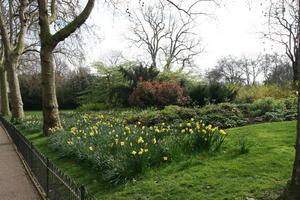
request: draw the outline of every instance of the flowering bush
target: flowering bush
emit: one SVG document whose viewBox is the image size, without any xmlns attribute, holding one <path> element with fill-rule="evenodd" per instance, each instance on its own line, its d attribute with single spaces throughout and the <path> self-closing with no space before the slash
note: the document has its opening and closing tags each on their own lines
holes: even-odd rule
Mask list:
<svg viewBox="0 0 300 200">
<path fill-rule="evenodd" d="M 189 98 L 190 97 L 184 96 L 184 90 L 180 85 L 179 83 L 169 82 L 163 82 L 163 83 L 155 81 L 156 82 L 142 81 L 138 82 L 137 86 L 129 97 L 129 103 L 133 105 L 136 105 L 144 107 L 145 106 L 152 106 L 150 105 L 162 106 L 174 104 L 185 104 L 188 102 Z"/>
<path fill-rule="evenodd" d="M 80 160 L 88 162 L 102 174 L 103 179 L 113 184 L 123 183 L 132 179 L 149 167 L 158 166 L 164 163 L 181 158 L 194 152 L 204 151 L 215 151 L 219 150 L 226 136 L 226 132 L 215 127 L 214 129 L 211 125 L 206 126 L 202 121 L 197 121 L 193 118 L 187 121 L 180 123 L 170 124 L 162 123 L 155 126 L 145 127 L 139 122 L 132 125 L 125 124 L 123 120 L 114 117 L 95 114 L 66 114 L 62 116 L 63 120 L 63 126 L 67 128 L 64 130 L 53 128 L 49 141 L 50 146 L 58 151 L 65 156 L 75 157 Z"/>
</svg>

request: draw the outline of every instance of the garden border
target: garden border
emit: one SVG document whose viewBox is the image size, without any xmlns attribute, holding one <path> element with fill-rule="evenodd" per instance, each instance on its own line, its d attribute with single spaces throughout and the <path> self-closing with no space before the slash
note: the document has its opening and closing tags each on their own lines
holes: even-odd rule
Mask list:
<svg viewBox="0 0 300 200">
<path fill-rule="evenodd" d="M 95 200 L 96 198 L 86 192 L 86 188 L 82 185 L 81 186 L 75 183 L 76 182 L 66 175 L 53 163 L 45 156 L 36 149 L 31 142 L 10 123 L 1 116 L 0 115 L 0 120 L 6 132 L 12 140 L 24 165 L 36 187 L 40 194 L 44 196 L 45 199 L 54 200 Z"/>
</svg>

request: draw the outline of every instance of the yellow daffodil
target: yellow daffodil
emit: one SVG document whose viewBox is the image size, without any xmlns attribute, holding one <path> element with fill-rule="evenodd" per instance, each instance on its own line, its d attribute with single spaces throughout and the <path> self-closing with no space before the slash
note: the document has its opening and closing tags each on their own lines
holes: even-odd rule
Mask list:
<svg viewBox="0 0 300 200">
<path fill-rule="evenodd" d="M 136 155 L 138 153 L 136 151 L 132 151 L 132 153 L 130 154 Z"/>
<path fill-rule="evenodd" d="M 138 142 L 137 140 L 138 144 L 143 143 L 144 143 L 144 141 L 142 137 L 139 137 Z"/>
<path fill-rule="evenodd" d="M 93 151 L 94 149 L 91 145 L 89 148 L 90 151 Z"/>
<path fill-rule="evenodd" d="M 169 160 L 168 159 L 168 157 L 164 156 L 163 159 L 165 161 Z"/>
<path fill-rule="evenodd" d="M 156 144 L 157 142 L 156 138 L 153 139 L 153 144 Z"/>
</svg>

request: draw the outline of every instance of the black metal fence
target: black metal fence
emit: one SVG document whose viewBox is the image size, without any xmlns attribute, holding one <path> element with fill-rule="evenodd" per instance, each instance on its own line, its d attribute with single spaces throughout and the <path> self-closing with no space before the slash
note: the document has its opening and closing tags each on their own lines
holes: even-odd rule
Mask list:
<svg viewBox="0 0 300 200">
<path fill-rule="evenodd" d="M 95 200 L 95 198 L 87 193 L 85 187 L 77 184 L 67 176 L 58 168 L 46 157 L 38 151 L 28 139 L 24 136 L 9 122 L 0 116 L 0 120 L 5 128 L 12 139 L 18 150 L 21 154 L 26 164 L 28 169 L 30 169 L 31 173 L 36 180 L 34 181 L 38 182 L 40 190 L 44 193 L 45 197 L 50 200 Z"/>
</svg>

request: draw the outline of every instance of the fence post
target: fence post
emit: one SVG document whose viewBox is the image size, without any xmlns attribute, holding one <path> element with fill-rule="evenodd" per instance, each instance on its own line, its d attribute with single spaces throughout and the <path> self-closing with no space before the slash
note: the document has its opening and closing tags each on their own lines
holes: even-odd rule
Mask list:
<svg viewBox="0 0 300 200">
<path fill-rule="evenodd" d="M 85 200 L 85 188 L 86 187 L 82 186 L 80 188 L 80 200 Z"/>
<path fill-rule="evenodd" d="M 30 167 L 33 172 L 34 167 L 33 166 L 34 162 L 33 164 L 33 155 L 34 157 L 33 148 L 34 150 L 33 144 L 34 143 L 30 142 L 30 149 L 31 151 L 29 157 L 30 155 Z"/>
<path fill-rule="evenodd" d="M 50 159 L 46 158 L 46 196 L 48 199 L 49 195 L 49 160 Z"/>
</svg>

